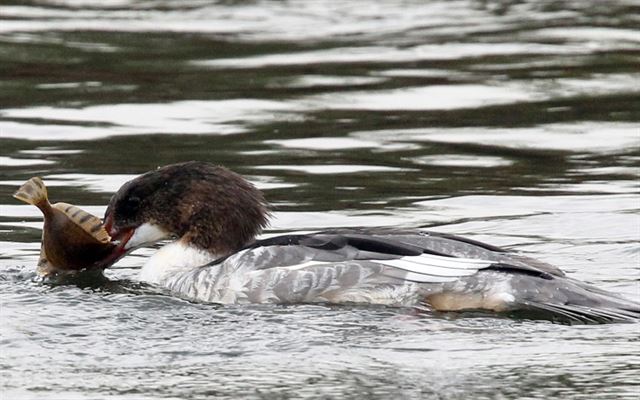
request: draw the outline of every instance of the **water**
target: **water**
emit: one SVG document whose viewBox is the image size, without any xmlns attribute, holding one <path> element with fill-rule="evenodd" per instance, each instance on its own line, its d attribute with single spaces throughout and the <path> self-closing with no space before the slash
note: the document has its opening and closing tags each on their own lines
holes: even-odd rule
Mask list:
<svg viewBox="0 0 640 400">
<path fill-rule="evenodd" d="M 638 192 L 640 169 L 640 4 L 636 1 L 331 1 L 295 2 L 79 0 L 5 1 L 0 7 L 0 294 L 2 399 L 147 399 L 264 398 L 637 399 L 640 394 L 639 324 L 572 326 L 486 315 L 432 315 L 385 307 L 273 306 L 221 306 L 184 302 L 136 281 L 137 272 L 152 249 L 137 252 L 106 272 L 107 280 L 88 278 L 56 286 L 33 281 L 42 221 L 38 211 L 9 197 L 19 184 L 35 174 L 44 177 L 53 200 L 71 202 L 101 216 L 112 193 L 127 179 L 159 165 L 194 159 L 223 164 L 244 175 L 264 190 L 277 212 L 268 233 L 352 226 L 389 226 L 437 229 L 520 250 L 564 268 L 570 275 L 636 299 L 640 296 L 640 199 Z"/>
</svg>

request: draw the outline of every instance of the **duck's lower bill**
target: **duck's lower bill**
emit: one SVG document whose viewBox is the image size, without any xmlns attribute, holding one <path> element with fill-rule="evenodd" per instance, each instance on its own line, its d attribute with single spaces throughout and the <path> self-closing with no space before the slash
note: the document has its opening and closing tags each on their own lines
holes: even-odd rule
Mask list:
<svg viewBox="0 0 640 400">
<path fill-rule="evenodd" d="M 131 237 L 134 233 L 134 229 L 129 229 L 117 233 L 117 235 L 112 235 L 113 244 L 115 244 L 111 252 L 107 254 L 104 258 L 95 263 L 97 267 L 103 269 L 107 268 L 114 264 L 121 258 L 129 251 L 127 245 Z"/>
</svg>

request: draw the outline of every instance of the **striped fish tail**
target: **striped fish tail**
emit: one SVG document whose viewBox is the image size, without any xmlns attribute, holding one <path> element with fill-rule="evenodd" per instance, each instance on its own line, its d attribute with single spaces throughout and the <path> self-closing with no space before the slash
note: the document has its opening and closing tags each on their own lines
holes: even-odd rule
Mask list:
<svg viewBox="0 0 640 400">
<path fill-rule="evenodd" d="M 49 204 L 47 190 L 41 178 L 37 177 L 33 177 L 21 186 L 13 195 L 13 197 L 26 203 L 34 205 L 41 209 L 48 208 Z"/>
</svg>

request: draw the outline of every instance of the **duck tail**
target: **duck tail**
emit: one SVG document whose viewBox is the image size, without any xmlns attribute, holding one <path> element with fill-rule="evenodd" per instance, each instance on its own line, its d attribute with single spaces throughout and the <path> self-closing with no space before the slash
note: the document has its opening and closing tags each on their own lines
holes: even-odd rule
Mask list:
<svg viewBox="0 0 640 400">
<path fill-rule="evenodd" d="M 572 279 L 569 284 L 560 288 L 564 302 L 554 301 L 544 302 L 528 300 L 523 302 L 529 309 L 550 313 L 571 324 L 576 323 L 583 323 L 592 324 L 618 322 L 640 322 L 640 303 L 615 294 Z"/>
<path fill-rule="evenodd" d="M 26 203 L 34 205 L 44 211 L 46 209 L 50 207 L 46 186 L 44 184 L 41 178 L 37 177 L 33 177 L 21 186 L 13 195 L 13 197 Z"/>
</svg>

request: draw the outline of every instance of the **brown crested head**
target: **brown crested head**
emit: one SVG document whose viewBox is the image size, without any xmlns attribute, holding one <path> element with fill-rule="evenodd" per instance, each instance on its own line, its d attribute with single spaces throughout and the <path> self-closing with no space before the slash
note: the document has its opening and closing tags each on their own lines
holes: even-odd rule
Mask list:
<svg viewBox="0 0 640 400">
<path fill-rule="evenodd" d="M 130 237 L 133 231 L 146 223 L 153 224 L 191 244 L 219 255 L 226 255 L 241 248 L 252 241 L 268 223 L 269 211 L 265 200 L 261 192 L 241 176 L 223 167 L 203 162 L 193 161 L 169 165 L 146 173 L 124 184 L 111 199 L 105 214 L 105 224 L 112 237 Z"/>
</svg>

